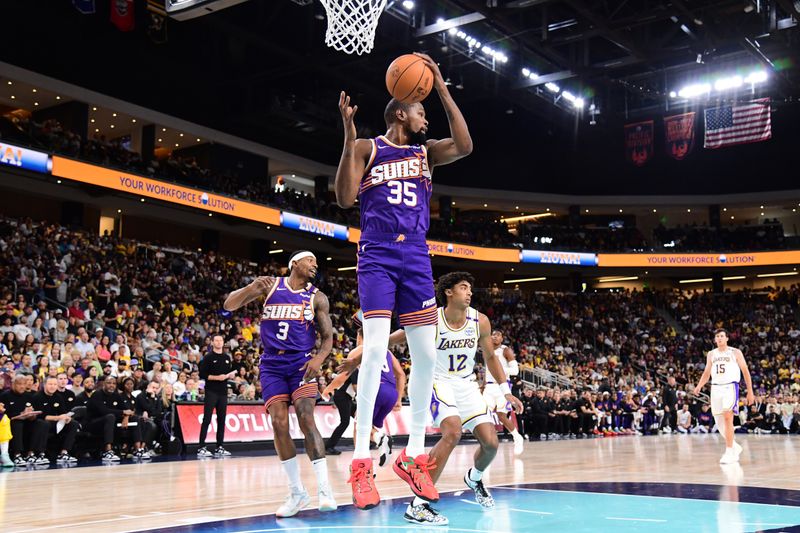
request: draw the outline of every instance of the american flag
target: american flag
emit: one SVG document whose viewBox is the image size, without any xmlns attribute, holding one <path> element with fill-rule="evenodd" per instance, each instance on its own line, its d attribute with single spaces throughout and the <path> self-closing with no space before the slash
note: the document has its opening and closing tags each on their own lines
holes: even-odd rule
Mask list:
<svg viewBox="0 0 800 533">
<path fill-rule="evenodd" d="M 704 147 L 711 149 L 738 144 L 757 142 L 766 140 L 771 138 L 770 100 L 766 98 L 736 105 L 726 105 L 705 110 L 705 136 Z"/>
</svg>

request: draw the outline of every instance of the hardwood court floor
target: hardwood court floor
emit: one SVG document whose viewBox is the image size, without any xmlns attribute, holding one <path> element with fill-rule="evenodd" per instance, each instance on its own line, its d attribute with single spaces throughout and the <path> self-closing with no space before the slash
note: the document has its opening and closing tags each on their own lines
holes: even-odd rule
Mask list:
<svg viewBox="0 0 800 533">
<path fill-rule="evenodd" d="M 42 531 L 129 531 L 194 524 L 273 513 L 287 493 L 285 477 L 276 456 L 247 456 L 218 460 L 190 460 L 33 471 L 0 472 L 0 529 L 4 532 Z M 744 448 L 737 476 L 732 476 L 717 463 L 724 448 L 720 436 L 699 435 L 649 436 L 525 443 L 523 455 L 514 457 L 511 443 L 502 442 L 497 458 L 484 478 L 486 486 L 536 483 L 637 482 L 724 485 L 800 490 L 800 436 L 736 436 Z M 457 446 L 438 485 L 440 492 L 464 490 L 462 476 L 471 463 L 475 444 Z M 350 490 L 347 481 L 350 451 L 328 459 L 330 476 L 339 505 L 350 504 Z M 383 498 L 407 498 L 409 491 L 388 466 L 378 469 L 377 483 Z M 316 506 L 316 486 L 307 456 L 300 457 L 304 483 L 312 496 L 312 506 Z"/>
</svg>

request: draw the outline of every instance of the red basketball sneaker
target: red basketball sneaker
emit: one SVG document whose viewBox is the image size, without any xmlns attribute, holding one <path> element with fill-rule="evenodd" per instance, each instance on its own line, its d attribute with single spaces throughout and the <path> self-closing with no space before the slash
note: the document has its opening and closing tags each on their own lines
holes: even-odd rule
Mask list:
<svg viewBox="0 0 800 533">
<path fill-rule="evenodd" d="M 352 497 L 354 506 L 360 509 L 367 510 L 376 507 L 380 502 L 380 497 L 374 483 L 372 463 L 372 459 L 354 459 L 351 464 L 350 470 L 351 474 L 348 481 L 352 486 Z"/>
<path fill-rule="evenodd" d="M 430 459 L 427 454 L 420 454 L 415 458 L 411 458 L 406 455 L 406 451 L 404 448 L 396 460 L 393 466 L 394 472 L 409 485 L 414 494 L 419 497 L 430 502 L 437 502 L 439 499 L 439 495 L 430 476 L 430 471 L 436 468 L 435 461 Z"/>
</svg>

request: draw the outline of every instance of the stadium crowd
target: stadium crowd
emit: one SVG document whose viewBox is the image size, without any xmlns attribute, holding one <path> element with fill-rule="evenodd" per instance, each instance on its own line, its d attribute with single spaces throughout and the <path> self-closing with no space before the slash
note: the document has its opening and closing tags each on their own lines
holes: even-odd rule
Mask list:
<svg viewBox="0 0 800 533">
<path fill-rule="evenodd" d="M 713 251 L 724 252 L 781 249 L 787 247 L 782 226 L 777 220 L 766 220 L 761 224 L 717 228 L 693 225 L 670 228 L 659 226 L 648 240 L 636 227 L 599 227 L 586 225 L 578 227 L 537 221 L 520 224 L 512 234 L 507 225 L 492 214 L 470 217 L 456 217 L 452 220 L 432 219 L 429 237 L 452 242 L 491 246 L 521 247 L 546 250 L 619 252 L 634 251 Z M 28 118 L 14 115 L 0 118 L 0 138 L 6 137 L 13 142 L 37 146 L 65 155 L 155 178 L 188 185 L 346 225 L 359 226 L 359 209 L 342 210 L 331 200 L 288 188 L 271 186 L 270 180 L 250 179 L 230 169 L 220 172 L 201 167 L 195 157 L 182 157 L 171 152 L 164 158 L 143 158 L 139 153 L 132 151 L 123 139 L 106 139 L 101 133 L 84 140 L 79 134 L 63 128 L 55 118 L 37 122 Z"/>
<path fill-rule="evenodd" d="M 179 250 L 27 220 L 1 218 L 0 223 L 0 391 L 5 414 L 14 420 L 11 452 L 17 465 L 49 464 L 53 456 L 60 462 L 73 462 L 77 440 L 92 445 L 81 449 L 115 462 L 123 453 L 141 461 L 171 439 L 170 411 L 174 401 L 202 399 L 205 385 L 197 364 L 208 351 L 212 334 L 221 332 L 233 357 L 236 377 L 228 382 L 230 399 L 258 400 L 259 310 L 255 303 L 232 315 L 220 307 L 225 295 L 260 275 L 277 275 L 286 268 L 274 263 L 257 265 L 207 252 Z M 587 435 L 615 432 L 648 433 L 668 426 L 677 432 L 684 402 L 695 420 L 701 420 L 702 406 L 686 395 L 701 374 L 713 329 L 724 324 L 730 328 L 732 345 L 740 347 L 749 360 L 759 404 L 739 421 L 746 431 L 798 432 L 800 384 L 800 334 L 795 319 L 800 289 L 795 287 L 763 293 L 741 292 L 720 296 L 662 291 L 577 294 L 531 293 L 493 289 L 476 291 L 475 303 L 506 336 L 523 364 L 549 370 L 572 380 L 570 390 L 530 391 L 519 381 L 514 390 L 526 400 L 525 430 L 528 434 Z M 358 305 L 354 279 L 329 275 L 321 268 L 316 284 L 329 296 L 334 333 L 334 356 L 327 361 L 319 385 L 324 389 L 341 360 L 353 346 L 349 319 Z M 401 357 L 408 371 L 408 357 Z"/>
</svg>

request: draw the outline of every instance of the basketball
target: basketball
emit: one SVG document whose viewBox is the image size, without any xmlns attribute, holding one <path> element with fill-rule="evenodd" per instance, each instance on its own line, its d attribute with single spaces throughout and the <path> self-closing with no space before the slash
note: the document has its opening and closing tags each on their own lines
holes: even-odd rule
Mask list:
<svg viewBox="0 0 800 533">
<path fill-rule="evenodd" d="M 433 84 L 433 73 L 422 58 L 412 54 L 406 54 L 397 58 L 391 63 L 386 72 L 386 85 L 389 92 L 395 99 L 407 104 L 419 102 L 425 99 L 430 92 Z"/>
</svg>

